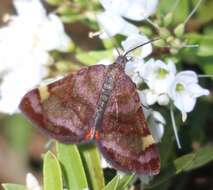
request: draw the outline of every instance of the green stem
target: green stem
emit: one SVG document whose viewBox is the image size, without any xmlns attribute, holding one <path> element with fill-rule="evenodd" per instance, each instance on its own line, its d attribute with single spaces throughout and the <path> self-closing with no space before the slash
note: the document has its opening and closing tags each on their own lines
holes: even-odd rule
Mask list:
<svg viewBox="0 0 213 190">
<path fill-rule="evenodd" d="M 176 124 L 174 114 L 173 106 L 171 103 L 170 110 L 170 114 L 172 123 L 173 129 L 175 136 L 178 148 L 181 149 L 181 146 L 180 141 L 178 136 Z"/>
<path fill-rule="evenodd" d="M 188 16 L 184 22 L 184 26 L 186 24 L 193 15 L 197 10 L 199 7 L 202 1 L 203 0 L 199 0 L 198 2 L 192 11 Z"/>
<path fill-rule="evenodd" d="M 171 12 L 173 12 L 177 7 L 180 2 L 180 0 L 176 0 L 170 11 Z"/>
<path fill-rule="evenodd" d="M 213 78 L 213 75 L 198 75 L 199 78 Z"/>
</svg>

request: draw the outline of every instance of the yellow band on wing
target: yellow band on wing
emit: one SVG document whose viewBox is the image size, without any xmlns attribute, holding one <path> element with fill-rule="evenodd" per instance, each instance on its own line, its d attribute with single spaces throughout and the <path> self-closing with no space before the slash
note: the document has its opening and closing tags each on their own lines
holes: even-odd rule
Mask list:
<svg viewBox="0 0 213 190">
<path fill-rule="evenodd" d="M 150 146 L 150 145 L 155 144 L 155 142 L 152 136 L 153 135 L 148 135 L 144 137 L 143 138 L 143 150 L 144 150 Z"/>
<path fill-rule="evenodd" d="M 46 85 L 40 85 L 38 88 L 39 93 L 41 100 L 42 101 L 46 100 L 49 96 L 48 86 Z"/>
</svg>

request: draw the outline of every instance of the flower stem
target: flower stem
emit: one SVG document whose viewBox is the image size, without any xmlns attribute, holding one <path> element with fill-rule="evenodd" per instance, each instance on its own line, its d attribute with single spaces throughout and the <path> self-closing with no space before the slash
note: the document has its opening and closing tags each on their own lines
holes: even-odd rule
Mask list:
<svg viewBox="0 0 213 190">
<path fill-rule="evenodd" d="M 170 11 L 171 12 L 175 11 L 175 10 L 180 2 L 180 0 L 176 0 Z"/>
<path fill-rule="evenodd" d="M 199 46 L 199 44 L 185 44 L 187 45 L 183 45 L 183 47 L 188 48 L 198 48 Z"/>
<path fill-rule="evenodd" d="M 184 26 L 186 24 L 193 15 L 197 10 L 199 7 L 202 1 L 203 0 L 199 0 L 198 2 L 192 11 L 185 20 L 184 22 Z"/>
<path fill-rule="evenodd" d="M 199 78 L 213 78 L 213 75 L 198 75 Z"/>
<path fill-rule="evenodd" d="M 181 149 L 181 146 L 177 131 L 176 122 L 175 123 L 174 113 L 173 106 L 171 103 L 170 110 L 170 114 L 172 123 L 173 129 L 175 136 L 178 148 Z"/>
<path fill-rule="evenodd" d="M 160 27 L 149 19 L 150 18 L 146 18 L 146 21 L 152 25 L 155 29 L 157 29 L 158 32 L 160 32 Z"/>
</svg>

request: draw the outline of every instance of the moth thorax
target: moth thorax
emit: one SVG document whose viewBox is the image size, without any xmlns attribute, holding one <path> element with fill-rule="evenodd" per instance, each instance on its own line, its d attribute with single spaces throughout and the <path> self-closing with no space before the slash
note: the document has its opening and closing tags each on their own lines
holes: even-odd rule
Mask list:
<svg viewBox="0 0 213 190">
<path fill-rule="evenodd" d="M 126 56 L 118 56 L 115 62 L 117 63 L 115 64 L 119 64 L 122 65 L 123 68 L 125 68 L 125 66 L 128 60 L 127 60 Z"/>
</svg>

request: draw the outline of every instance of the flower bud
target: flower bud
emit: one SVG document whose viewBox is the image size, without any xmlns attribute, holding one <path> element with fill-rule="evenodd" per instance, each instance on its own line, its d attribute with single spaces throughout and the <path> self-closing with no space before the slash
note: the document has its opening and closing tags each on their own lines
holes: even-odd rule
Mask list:
<svg viewBox="0 0 213 190">
<path fill-rule="evenodd" d="M 172 36 L 168 36 L 170 37 L 166 38 L 166 42 L 171 43 L 174 41 L 174 37 Z"/>
<path fill-rule="evenodd" d="M 171 13 L 168 13 L 165 17 L 163 21 L 165 27 L 166 26 L 167 27 L 168 26 L 172 23 L 173 17 L 173 13 L 169 12 Z"/>
<path fill-rule="evenodd" d="M 65 51 L 70 53 L 73 52 L 76 48 L 75 43 L 72 41 L 71 40 L 67 47 L 67 51 Z"/>
<path fill-rule="evenodd" d="M 165 44 L 165 40 L 161 39 L 158 40 L 152 43 L 156 46 L 161 47 L 165 46 L 166 42 Z"/>
<path fill-rule="evenodd" d="M 165 28 L 161 28 L 160 31 L 160 36 L 164 39 L 165 39 L 171 35 L 170 31 Z"/>
<path fill-rule="evenodd" d="M 169 95 L 163 94 L 159 96 L 158 99 L 158 104 L 163 106 L 168 105 L 170 100 L 168 96 Z"/>
<path fill-rule="evenodd" d="M 182 37 L 184 33 L 185 29 L 185 25 L 183 24 L 179 24 L 174 30 L 175 35 L 178 37 Z"/>
</svg>

